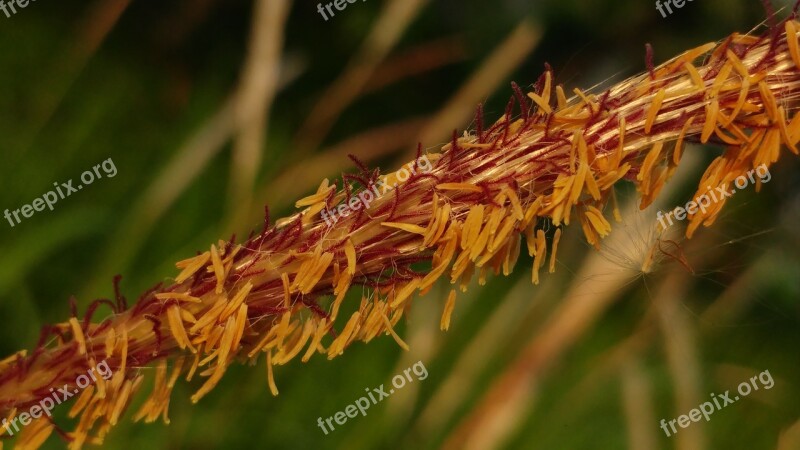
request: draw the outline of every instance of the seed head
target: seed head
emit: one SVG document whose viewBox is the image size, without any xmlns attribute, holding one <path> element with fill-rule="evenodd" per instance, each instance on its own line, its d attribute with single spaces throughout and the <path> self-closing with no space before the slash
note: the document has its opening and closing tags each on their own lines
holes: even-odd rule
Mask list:
<svg viewBox="0 0 800 450">
<path fill-rule="evenodd" d="M 74 388 L 76 376 L 104 359 L 115 373 L 109 380 L 83 391 L 71 407 L 70 416 L 81 416 L 75 430 L 66 434 L 72 448 L 101 441 L 140 390 L 146 373 L 154 373 L 154 388 L 133 419 L 149 422 L 167 417 L 170 393 L 179 377 L 204 379 L 191 399 L 196 403 L 217 384 L 232 361 L 266 359 L 269 388 L 277 395 L 272 369 L 299 357 L 304 362 L 316 354 L 337 357 L 354 341 L 367 341 L 386 333 L 406 347 L 394 329 L 415 295 L 423 295 L 443 276 L 463 290 L 476 274 L 482 285 L 490 272 L 510 274 L 521 251 L 523 235 L 528 253 L 533 257 L 532 281 L 537 284 L 544 265 L 553 271 L 562 226 L 578 221 L 588 242 L 596 247 L 612 228 L 606 216 L 617 214 L 613 186 L 622 179 L 635 183 L 643 208 L 652 202 L 678 165 L 687 142 L 716 143 L 726 149 L 708 167 L 698 184 L 698 194 L 715 187 L 726 187 L 751 168 L 776 163 L 784 146 L 797 155 L 800 121 L 794 104 L 800 93 L 800 53 L 795 20 L 787 20 L 760 36 L 734 34 L 721 42 L 702 45 L 655 67 L 649 50 L 648 71 L 596 94 L 575 89 L 569 99 L 548 67 L 527 95 L 517 86 L 503 116 L 487 128 L 479 106 L 474 131 L 456 135 L 438 152 L 423 154 L 399 171 L 382 175 L 357 162 L 360 172 L 343 177 L 341 190 L 325 179 L 314 194 L 297 202 L 298 212 L 271 225 L 268 213 L 263 230 L 238 245 L 233 239 L 212 244 L 207 251 L 176 263 L 180 272 L 171 285 L 159 285 L 142 295 L 130 309 L 118 289 L 115 301 L 95 301 L 80 320 L 75 308 L 69 321 L 44 328 L 38 345 L 29 355 L 25 350 L 0 362 L 0 410 L 10 419 L 40 401 L 54 387 Z M 56 427 L 45 417 L 25 428 L 18 437 L 18 446 L 37 448 Z M 712 225 L 725 200 L 689 216 L 688 238 L 702 225 Z M 356 313 L 339 318 L 340 305 L 353 286 L 368 287 Z M 98 323 L 91 322 L 92 313 L 103 303 L 111 307 L 115 316 Z M 447 298 L 440 327 L 446 329 L 457 296 L 454 288 Z M 154 364 L 155 372 L 137 370 Z M 333 221 L 329 211 L 341 211 Z M 363 201 L 371 190 L 369 206 Z"/>
</svg>

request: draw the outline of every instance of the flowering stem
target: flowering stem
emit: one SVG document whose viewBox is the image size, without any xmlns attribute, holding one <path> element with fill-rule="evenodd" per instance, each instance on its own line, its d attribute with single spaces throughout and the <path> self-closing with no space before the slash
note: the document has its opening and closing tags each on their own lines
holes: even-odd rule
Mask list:
<svg viewBox="0 0 800 450">
<path fill-rule="evenodd" d="M 479 106 L 473 131 L 454 138 L 437 153 L 423 154 L 399 171 L 383 176 L 358 162 L 360 173 L 344 176 L 342 189 L 324 180 L 315 194 L 296 202 L 301 211 L 270 226 L 268 213 L 264 230 L 240 244 L 220 241 L 201 254 L 176 263 L 181 272 L 170 286 L 158 286 L 142 295 L 130 309 L 118 288 L 115 301 L 95 301 L 81 320 L 74 308 L 69 321 L 44 328 L 39 345 L 29 354 L 23 351 L 0 362 L 0 408 L 9 419 L 39 402 L 54 387 L 74 388 L 76 376 L 105 360 L 115 375 L 81 392 L 69 415 L 81 417 L 75 430 L 67 434 L 73 448 L 101 440 L 130 404 L 145 376 L 138 367 L 156 365 L 153 392 L 133 418 L 150 422 L 167 415 L 170 392 L 179 376 L 191 379 L 197 373 L 206 379 L 191 400 L 197 402 L 216 385 L 233 359 L 254 360 L 266 353 L 269 388 L 277 395 L 272 367 L 321 352 L 333 359 L 355 340 L 368 341 L 381 334 L 390 334 L 402 346 L 406 345 L 394 330 L 414 293 L 425 294 L 442 275 L 464 290 L 476 272 L 482 285 L 489 272 L 510 274 L 519 255 L 524 234 L 528 253 L 534 257 L 532 280 L 536 284 L 549 252 L 551 272 L 562 227 L 577 218 L 589 243 L 597 247 L 610 229 L 606 214 L 617 216 L 613 186 L 623 178 L 634 183 L 646 207 L 674 172 L 687 142 L 718 143 L 726 150 L 710 164 L 699 183 L 698 192 L 728 185 L 752 168 L 776 162 L 784 145 L 794 153 L 800 136 L 800 118 L 789 105 L 800 95 L 800 53 L 795 20 L 787 20 L 760 36 L 734 34 L 721 42 L 702 45 L 655 67 L 648 51 L 648 71 L 596 95 L 577 90 L 569 100 L 548 66 L 527 96 L 517 85 L 503 117 L 486 127 Z M 43 417 L 21 432 L 18 443 L 36 448 L 56 427 Z M 336 322 L 345 295 L 353 285 L 367 286 L 371 292 L 349 318 Z M 688 237 L 702 224 L 712 224 L 725 200 L 689 216 Z M 100 304 L 108 304 L 116 314 L 95 324 L 90 319 Z M 457 294 L 453 289 L 445 306 L 441 327 L 447 328 Z M 556 226 L 548 251 L 548 238 L 541 226 L 546 221 Z M 349 205 L 335 221 L 326 216 L 340 204 Z M 359 206 L 358 195 L 373 190 L 373 201 Z"/>
</svg>

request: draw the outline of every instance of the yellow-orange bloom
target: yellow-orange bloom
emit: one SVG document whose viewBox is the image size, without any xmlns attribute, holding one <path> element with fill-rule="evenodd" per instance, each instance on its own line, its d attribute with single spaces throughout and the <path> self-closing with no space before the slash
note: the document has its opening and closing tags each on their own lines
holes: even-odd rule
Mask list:
<svg viewBox="0 0 800 450">
<path fill-rule="evenodd" d="M 406 345 L 394 329 L 414 296 L 425 294 L 442 276 L 463 289 L 476 274 L 482 284 L 490 272 L 508 274 L 514 268 L 525 236 L 527 252 L 534 257 L 532 280 L 536 283 L 550 253 L 549 269 L 552 273 L 562 225 L 578 220 L 589 243 L 596 247 L 612 227 L 606 218 L 615 208 L 613 185 L 624 178 L 635 184 L 645 206 L 654 200 L 679 163 L 686 142 L 716 142 L 726 149 L 708 167 L 699 183 L 699 194 L 717 186 L 725 188 L 748 170 L 777 161 L 784 146 L 797 155 L 800 125 L 795 103 L 800 93 L 800 51 L 797 40 L 798 23 L 791 19 L 763 36 L 733 35 L 723 41 L 700 46 L 598 94 L 576 90 L 570 99 L 548 68 L 527 96 L 517 86 L 504 116 L 486 128 L 479 108 L 474 131 L 454 138 L 438 152 L 424 155 L 432 165 L 430 171 L 413 170 L 420 160 L 383 177 L 363 166 L 361 172 L 345 178 L 342 190 L 324 180 L 315 194 L 296 202 L 301 211 L 270 226 L 241 244 L 220 241 L 204 252 L 175 264 L 180 271 L 172 285 L 154 287 L 129 308 L 120 293 L 111 305 L 116 315 L 100 323 L 91 323 L 92 312 L 101 302 L 94 303 L 83 319 L 77 317 L 46 328 L 35 351 L 16 354 L 0 362 L 0 409 L 9 420 L 41 400 L 53 386 L 74 385 L 75 376 L 103 359 L 115 370 L 111 379 L 81 392 L 69 414 L 81 418 L 70 434 L 72 449 L 89 442 L 101 442 L 141 388 L 144 373 L 131 368 L 154 364 L 154 388 L 134 418 L 150 422 L 167 415 L 171 390 L 179 378 L 204 380 L 191 399 L 196 403 L 218 383 L 231 362 L 266 358 L 269 389 L 277 394 L 272 367 L 319 353 L 333 359 L 355 341 L 368 341 L 382 334 L 391 335 L 402 347 Z M 320 214 L 342 204 L 350 205 L 357 194 L 379 185 L 392 187 L 363 207 L 352 208 L 332 223 Z M 21 448 L 37 448 L 54 429 L 50 421 L 40 418 L 20 432 L 17 443 Z M 346 293 L 356 284 L 373 290 L 350 317 L 338 317 Z M 689 217 L 688 236 L 700 226 L 713 224 L 723 202 Z M 456 302 L 456 290 L 450 291 L 440 325 L 445 330 Z M 543 221 L 556 226 L 549 248 Z M 427 262 L 431 267 L 422 273 L 411 266 Z"/>
</svg>

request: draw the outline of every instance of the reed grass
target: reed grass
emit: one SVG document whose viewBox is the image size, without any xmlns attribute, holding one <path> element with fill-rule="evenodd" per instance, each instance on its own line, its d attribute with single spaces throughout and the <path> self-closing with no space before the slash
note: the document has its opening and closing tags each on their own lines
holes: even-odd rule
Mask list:
<svg viewBox="0 0 800 450">
<path fill-rule="evenodd" d="M 715 187 L 727 188 L 735 178 L 760 165 L 772 166 L 786 149 L 795 154 L 800 136 L 800 117 L 793 106 L 800 90 L 800 54 L 796 21 L 788 19 L 759 35 L 734 34 L 720 42 L 703 45 L 656 66 L 649 54 L 647 71 L 597 94 L 578 90 L 569 98 L 548 67 L 528 94 L 517 86 L 502 118 L 488 125 L 479 106 L 473 131 L 454 136 L 440 151 L 424 154 L 434 163 L 432 172 L 405 175 L 400 171 L 382 175 L 353 158 L 360 171 L 344 177 L 340 186 L 325 179 L 314 194 L 297 201 L 298 213 L 272 223 L 267 212 L 263 229 L 238 244 L 235 239 L 213 243 L 208 250 L 175 264 L 180 271 L 171 284 L 155 286 L 130 306 L 118 288 L 114 300 L 96 300 L 82 316 L 74 307 L 71 319 L 45 328 L 38 345 L 29 352 L 23 350 L 0 362 L 0 403 L 3 415 L 10 419 L 39 401 L 53 386 L 74 385 L 76 376 L 106 359 L 115 376 L 83 391 L 69 415 L 80 419 L 75 429 L 67 433 L 71 448 L 101 442 L 141 390 L 146 374 L 132 368 L 153 365 L 153 390 L 133 416 L 135 420 L 168 422 L 169 395 L 179 378 L 204 380 L 191 399 L 198 402 L 218 383 L 231 363 L 266 360 L 267 385 L 277 395 L 273 370 L 293 360 L 340 356 L 351 343 L 389 334 L 402 347 L 407 346 L 395 329 L 416 296 L 426 294 L 442 276 L 455 285 L 442 305 L 441 327 L 446 329 L 458 296 L 475 276 L 482 285 L 490 274 L 510 274 L 520 254 L 524 236 L 526 250 L 534 259 L 530 280 L 538 285 L 543 267 L 552 273 L 563 226 L 578 221 L 587 241 L 596 248 L 611 230 L 610 217 L 620 218 L 613 187 L 620 182 L 634 183 L 644 208 L 652 202 L 678 167 L 687 142 L 717 143 L 725 151 L 711 162 L 698 183 L 698 194 Z M 360 191 L 380 182 L 397 187 L 363 209 L 331 225 L 320 218 L 319 211 L 349 202 Z M 16 441 L 17 448 L 37 448 L 57 427 L 41 418 L 24 429 Z M 686 236 L 716 221 L 724 202 L 690 217 Z M 358 287 L 367 288 L 356 313 L 339 317 L 346 292 Z M 113 317 L 94 323 L 93 313 L 104 305 L 113 309 Z"/>
</svg>

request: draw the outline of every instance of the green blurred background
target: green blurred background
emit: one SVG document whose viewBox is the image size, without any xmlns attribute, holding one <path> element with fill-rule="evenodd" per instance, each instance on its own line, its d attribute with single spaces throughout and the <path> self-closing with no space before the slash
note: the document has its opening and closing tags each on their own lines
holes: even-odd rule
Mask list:
<svg viewBox="0 0 800 450">
<path fill-rule="evenodd" d="M 766 16 L 758 0 L 696 0 L 664 19 L 650 1 L 613 0 L 503 1 L 405 0 L 357 2 L 325 22 L 312 2 L 293 2 L 286 19 L 260 20 L 253 2 L 236 0 L 150 1 L 107 0 L 86 2 L 38 0 L 8 19 L 0 12 L 0 210 L 15 209 L 111 157 L 118 171 L 15 226 L 0 222 L 0 356 L 34 346 L 41 325 L 66 319 L 72 294 L 82 309 L 94 298 L 113 296 L 111 277 L 123 274 L 122 289 L 129 299 L 177 273 L 173 263 L 218 240 L 259 228 L 264 204 L 269 204 L 274 218 L 290 214 L 294 200 L 314 191 L 320 180 L 353 170 L 347 152 L 388 170 L 409 158 L 419 139 L 427 149 L 446 142 L 453 128 L 469 128 L 474 104 L 484 101 L 487 120 L 502 114 L 513 81 L 526 86 L 535 81 L 547 61 L 568 89 L 607 85 L 644 70 L 644 43 L 653 43 L 657 63 L 691 47 L 756 27 Z M 530 284 L 530 260 L 522 257 L 512 277 L 497 277 L 459 297 L 449 332 L 440 332 L 438 323 L 448 288 L 444 283 L 416 303 L 400 333 L 413 348 L 406 354 L 388 337 L 353 346 L 333 361 L 318 357 L 276 368 L 279 397 L 269 395 L 264 367 L 232 366 L 219 386 L 196 406 L 189 403 L 198 381 L 178 384 L 171 398 L 171 425 L 123 422 L 106 438 L 106 448 L 277 449 L 507 448 L 545 449 L 682 448 L 799 449 L 800 297 L 797 223 L 800 218 L 798 162 L 786 153 L 772 171 L 773 178 L 757 195 L 751 188 L 730 203 L 717 223 L 681 245 L 695 273 L 668 259 L 651 275 L 620 275 L 649 242 L 636 231 L 623 232 L 629 240 L 598 253 L 588 248 L 575 226 L 562 239 L 558 271 L 535 287 Z M 715 413 L 708 424 L 697 424 L 669 439 L 659 430 L 658 421 L 672 418 L 767 369 L 776 385 Z M 326 436 L 316 424 L 420 360 L 430 373 Z M 676 179 L 662 210 L 686 202 L 706 164 L 720 149 L 696 145 L 687 150 L 700 160 Z M 277 69 L 278 80 L 263 91 L 244 74 L 269 58 L 256 50 L 260 36 L 284 38 L 267 69 Z M 261 129 L 257 156 L 237 150 L 237 144 Z M 238 98 L 251 98 L 258 112 L 242 119 L 235 105 Z M 485 396 L 492 389 L 503 401 L 488 409 Z M 632 216 L 632 229 L 654 216 Z M 45 448 L 63 448 L 57 436 Z"/>
</svg>

